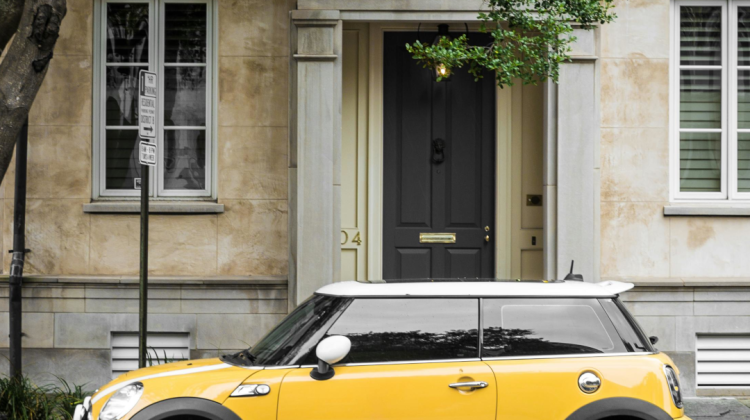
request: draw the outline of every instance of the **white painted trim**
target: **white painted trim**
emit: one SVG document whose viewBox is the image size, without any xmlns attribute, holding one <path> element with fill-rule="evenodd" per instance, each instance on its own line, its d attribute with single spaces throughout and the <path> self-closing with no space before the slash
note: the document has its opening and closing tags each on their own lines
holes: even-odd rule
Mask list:
<svg viewBox="0 0 750 420">
<path fill-rule="evenodd" d="M 741 193 L 737 191 L 738 186 L 737 149 L 738 144 L 737 133 L 738 78 L 737 53 L 737 7 L 750 5 L 750 1 L 744 0 L 676 0 L 670 3 L 670 31 L 672 35 L 670 41 L 669 99 L 670 103 L 669 116 L 669 140 L 670 202 L 730 203 L 747 202 L 750 198 L 750 193 Z M 679 191 L 680 179 L 679 132 L 718 132 L 722 132 L 722 170 L 721 193 L 683 193 Z M 679 97 L 680 69 L 718 69 L 722 68 L 722 129 L 679 129 Z M 680 34 L 679 7 L 685 5 L 722 6 L 722 66 L 681 66 L 679 62 L 680 58 L 679 47 Z"/>
<path fill-rule="evenodd" d="M 157 144 L 158 154 L 162 163 L 165 156 L 164 131 L 179 127 L 172 127 L 168 129 L 164 126 L 165 74 L 165 67 L 175 67 L 165 65 L 165 19 L 166 15 L 165 8 L 167 3 L 189 3 L 206 4 L 206 49 L 206 62 L 200 67 L 206 67 L 206 92 L 205 127 L 186 127 L 191 130 L 205 130 L 205 161 L 205 184 L 207 188 L 203 190 L 165 190 L 164 185 L 164 176 L 165 164 L 157 165 L 155 184 L 158 197 L 204 197 L 211 196 L 210 186 L 214 183 L 212 174 L 214 166 L 213 153 L 213 144 L 215 140 L 212 135 L 213 76 L 214 65 L 211 65 L 214 53 L 214 45 L 213 41 L 215 28 L 213 14 L 212 0 L 156 0 L 159 2 L 158 27 L 159 35 L 157 72 L 161 80 L 160 86 L 160 94 L 158 108 L 159 120 L 162 124 L 158 131 Z M 180 67 L 197 67 L 192 63 L 180 63 Z"/>
<path fill-rule="evenodd" d="M 369 70 L 368 118 L 369 130 L 368 134 L 367 187 L 368 206 L 367 217 L 367 236 L 368 240 L 367 259 L 367 279 L 376 280 L 382 279 L 383 249 L 382 243 L 383 239 L 383 143 L 383 35 L 385 25 L 372 23 L 370 27 L 369 40 Z"/>
<path fill-rule="evenodd" d="M 369 46 L 370 61 L 369 84 L 369 100 L 368 193 L 368 224 L 367 228 L 368 248 L 367 273 L 370 280 L 382 280 L 383 248 L 382 244 L 383 228 L 383 40 L 383 33 L 389 31 L 416 31 L 419 25 L 412 22 L 395 22 L 381 23 L 370 23 Z M 496 243 L 495 272 L 498 277 L 510 278 L 511 243 L 511 222 L 510 218 L 511 204 L 511 166 L 510 153 L 501 156 L 501 151 L 510 152 L 512 128 L 511 124 L 512 112 L 510 88 L 502 89 L 496 87 L 496 134 L 497 138 L 496 149 L 496 196 L 495 217 L 496 223 L 494 236 Z M 420 25 L 422 31 L 436 31 L 438 22 Z M 469 24 L 469 30 L 478 30 L 478 23 Z M 501 171 L 507 172 L 505 182 L 501 177 Z M 464 25 L 458 25 L 460 32 L 466 31 Z M 508 125 L 500 130 L 500 121 Z M 503 269 L 499 269 L 502 263 L 506 265 Z"/>
</svg>

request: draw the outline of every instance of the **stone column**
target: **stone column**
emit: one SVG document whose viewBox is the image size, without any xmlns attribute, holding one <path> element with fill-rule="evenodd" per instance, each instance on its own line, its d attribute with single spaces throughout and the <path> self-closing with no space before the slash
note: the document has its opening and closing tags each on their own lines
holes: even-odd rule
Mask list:
<svg viewBox="0 0 750 420">
<path fill-rule="evenodd" d="M 547 249 L 545 259 L 545 277 L 562 279 L 569 272 L 571 260 L 575 260 L 575 273 L 582 274 L 586 281 L 599 281 L 599 228 L 599 145 L 600 139 L 599 120 L 599 74 L 596 53 L 596 31 L 575 30 L 575 35 L 578 39 L 571 54 L 573 61 L 562 65 L 558 85 L 548 85 L 546 91 L 547 106 L 545 112 L 545 137 L 544 176 L 546 200 L 545 219 L 545 236 Z"/>
<path fill-rule="evenodd" d="M 289 304 L 291 309 L 306 299 L 318 288 L 339 279 L 340 265 L 340 167 L 341 145 L 341 76 L 342 22 L 337 11 L 293 10 L 291 14 L 292 24 L 290 41 L 293 58 L 290 64 L 290 88 L 289 201 Z"/>
</svg>

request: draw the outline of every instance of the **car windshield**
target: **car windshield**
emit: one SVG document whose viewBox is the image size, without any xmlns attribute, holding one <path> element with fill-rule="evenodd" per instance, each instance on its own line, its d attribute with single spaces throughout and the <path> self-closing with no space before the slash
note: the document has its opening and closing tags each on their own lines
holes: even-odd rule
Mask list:
<svg viewBox="0 0 750 420">
<path fill-rule="evenodd" d="M 315 295 L 302 304 L 288 316 L 275 328 L 249 350 L 254 365 L 267 366 L 271 365 L 282 366 L 296 364 L 312 351 L 330 326 L 350 303 L 352 299 L 336 297 Z"/>
</svg>

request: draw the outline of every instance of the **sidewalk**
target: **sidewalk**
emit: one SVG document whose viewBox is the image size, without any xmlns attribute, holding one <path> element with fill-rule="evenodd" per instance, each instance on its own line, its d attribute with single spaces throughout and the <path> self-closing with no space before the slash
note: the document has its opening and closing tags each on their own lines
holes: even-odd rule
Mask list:
<svg viewBox="0 0 750 420">
<path fill-rule="evenodd" d="M 714 420 L 718 419 L 725 420 L 750 420 L 750 399 L 735 399 L 727 398 L 723 399 L 713 398 L 693 398 L 685 400 L 685 411 L 687 416 L 694 420 Z"/>
</svg>

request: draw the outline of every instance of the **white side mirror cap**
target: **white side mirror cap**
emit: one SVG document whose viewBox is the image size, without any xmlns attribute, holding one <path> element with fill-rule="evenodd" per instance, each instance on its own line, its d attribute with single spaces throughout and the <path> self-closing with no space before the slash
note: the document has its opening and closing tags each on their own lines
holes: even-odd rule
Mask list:
<svg viewBox="0 0 750 420">
<path fill-rule="evenodd" d="M 316 348 L 316 354 L 317 358 L 331 365 L 340 361 L 346 357 L 350 351 L 351 347 L 351 343 L 350 339 L 344 336 L 330 336 L 321 341 Z"/>
</svg>

